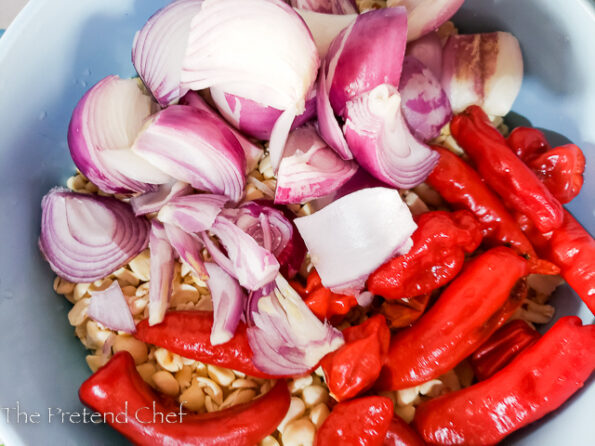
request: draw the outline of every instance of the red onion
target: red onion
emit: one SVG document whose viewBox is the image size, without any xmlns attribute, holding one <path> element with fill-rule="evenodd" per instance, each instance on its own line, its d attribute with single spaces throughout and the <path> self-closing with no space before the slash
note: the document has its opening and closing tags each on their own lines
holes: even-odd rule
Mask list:
<svg viewBox="0 0 595 446">
<path fill-rule="evenodd" d="M 358 10 L 354 0 L 291 0 L 291 4 L 293 7 L 308 11 L 312 11 L 320 13 L 335 14 L 357 14 Z"/>
<path fill-rule="evenodd" d="M 209 276 L 207 283 L 210 290 L 213 303 L 213 325 L 211 331 L 210 341 L 212 345 L 218 345 L 228 342 L 234 335 L 243 311 L 246 298 L 244 292 L 235 279 L 214 263 L 205 263 Z"/>
<path fill-rule="evenodd" d="M 297 11 L 305 22 L 311 32 L 321 60 L 324 59 L 328 51 L 329 46 L 337 35 L 357 18 L 357 13 L 349 14 L 328 14 L 302 9 L 298 9 Z"/>
<path fill-rule="evenodd" d="M 523 76 L 523 62 L 520 47 L 517 39 L 509 33 L 503 32 L 481 34 L 461 35 L 451 35 L 444 48 L 443 62 L 442 85 L 447 94 L 454 112 L 459 113 L 472 104 L 481 106 L 488 115 L 503 116 L 509 112 L 520 89 Z"/>
<path fill-rule="evenodd" d="M 246 158 L 246 174 L 256 169 L 263 154 L 263 148 L 248 139 L 234 128 L 230 126 L 228 126 L 242 147 Z M 219 120 L 227 125 L 226 121 L 218 114 L 194 91 L 190 91 L 180 99 L 180 105 L 189 105 L 200 110 L 210 113 Z"/>
<path fill-rule="evenodd" d="M 401 100 L 396 88 L 389 85 L 380 85 L 371 91 L 358 97 L 347 104 L 347 117 L 344 129 L 345 135 L 351 149 L 359 164 L 377 178 L 393 186 L 401 188 L 411 188 L 422 182 L 431 171 L 438 160 L 438 154 L 422 143 L 415 139 L 409 130 L 401 113 Z"/>
<path fill-rule="evenodd" d="M 163 224 L 152 219 L 149 245 L 150 251 L 150 279 L 149 298 L 149 325 L 155 325 L 162 322 L 168 307 L 171 296 L 175 262 L 174 252 L 166 233 Z"/>
<path fill-rule="evenodd" d="M 145 129 L 137 138 L 133 147 L 134 152 L 175 179 L 191 184 L 194 188 L 227 196 L 233 201 L 239 200 L 243 193 L 246 161 L 241 145 L 227 126 L 210 113 L 188 106 L 174 105 L 155 114 Z"/>
<path fill-rule="evenodd" d="M 344 342 L 342 333 L 329 324 L 321 322 L 310 310 L 297 293 L 280 274 L 276 276 L 273 288 L 269 287 L 266 294 L 261 291 L 253 292 L 259 294 L 258 299 L 252 299 L 251 307 L 257 310 L 248 309 L 251 313 L 252 324 L 247 331 L 249 343 L 254 354 L 253 361 L 257 368 L 265 373 L 279 376 L 304 374 L 310 372 L 325 355 L 339 348 Z"/>
<path fill-rule="evenodd" d="M 398 190 L 386 188 L 367 188 L 342 197 L 312 215 L 295 219 L 295 223 L 307 246 L 312 262 L 319 274 L 324 285 L 340 293 L 356 295 L 362 289 L 369 274 L 394 255 L 406 253 L 411 247 L 412 242 L 410 237 L 416 227 L 410 212 L 401 199 Z"/>
<path fill-rule="evenodd" d="M 68 142 L 72 159 L 83 175 L 105 192 L 127 194 L 134 192 L 144 192 L 154 189 L 149 183 L 157 184 L 169 182 L 171 178 L 133 154 L 128 150 L 141 128 L 145 119 L 151 114 L 155 105 L 147 95 L 142 92 L 137 81 L 133 79 L 121 79 L 117 76 L 108 76 L 92 87 L 79 102 L 73 112 L 68 131 Z M 126 166 L 115 161 L 110 163 L 111 157 L 125 156 L 131 164 Z M 141 178 L 137 181 L 129 176 L 130 173 Z M 124 173 L 118 168 L 128 167 L 128 171 Z"/>
<path fill-rule="evenodd" d="M 39 245 L 41 251 L 55 273 L 61 277 L 73 282 L 89 283 L 107 276 L 119 268 L 146 248 L 148 241 L 148 220 L 135 217 L 129 205 L 114 198 L 75 193 L 59 188 L 53 188 L 42 200 L 42 218 Z"/>
<path fill-rule="evenodd" d="M 214 223 L 217 216 L 227 201 L 226 197 L 221 195 L 205 194 L 194 194 L 173 199 L 160 210 L 157 217 L 161 222 L 173 224 L 185 231 L 189 233 L 195 233 L 204 231 L 210 229 Z"/>
<path fill-rule="evenodd" d="M 432 32 L 413 41 L 408 43 L 406 50 L 406 55 L 414 57 L 424 64 L 434 75 L 437 79 L 441 79 L 442 67 L 442 43 L 440 38 L 436 32 Z"/>
<path fill-rule="evenodd" d="M 144 83 L 156 99 L 162 106 L 166 106 L 180 98 L 188 89 L 180 85 L 180 76 L 190 30 L 191 21 L 201 8 L 202 0 L 178 0 L 163 8 L 153 15 L 135 36 L 132 51 L 132 62 Z"/>
<path fill-rule="evenodd" d="M 315 80 L 319 63 L 319 58 L 311 35 L 303 21 L 295 11 L 281 0 L 205 0 L 200 12 L 193 19 L 181 77 L 183 86 L 197 90 L 214 87 L 225 93 L 231 94 L 283 111 L 272 129 L 269 148 L 274 169 L 280 160 L 287 135 L 295 116 L 304 112 L 306 97 Z"/>
<path fill-rule="evenodd" d="M 91 297 L 87 311 L 87 315 L 95 321 L 112 330 L 121 331 L 129 333 L 136 333 L 136 328 L 131 311 L 119 285 L 115 280 L 109 287 L 102 291 L 90 291 Z"/>
<path fill-rule="evenodd" d="M 442 128 L 452 118 L 452 112 L 449 101 L 439 81 L 425 65 L 414 57 L 406 56 L 404 60 L 399 89 L 401 97 L 401 111 L 411 131 L 416 138 L 423 141 L 430 141 L 439 135 Z"/>
<path fill-rule="evenodd" d="M 318 135 L 313 126 L 303 126 L 290 134 L 286 145 L 284 157 L 281 162 L 277 176 L 277 186 L 275 196 L 275 202 L 280 204 L 301 203 L 329 194 L 340 187 L 354 175 L 358 167 L 353 161 L 343 161 Z"/>
<path fill-rule="evenodd" d="M 435 30 L 452 17 L 461 6 L 465 0 L 388 0 L 387 7 L 399 6 L 403 6 L 407 9 L 408 17 L 408 27 L 407 38 L 410 42 L 430 32 Z"/>
<path fill-rule="evenodd" d="M 209 232 L 217 237 L 225 249 L 226 255 L 204 232 L 202 236 L 203 242 L 215 262 L 229 274 L 238 279 L 241 285 L 250 290 L 254 290 L 260 288 L 273 280 L 279 270 L 279 263 L 271 252 L 263 248 L 249 235 L 224 216 L 219 214 Z"/>
<path fill-rule="evenodd" d="M 206 280 L 209 276 L 205 267 L 201 253 L 202 245 L 199 238 L 196 235 L 186 232 L 174 225 L 165 223 L 163 226 L 168 240 L 171 245 L 180 258 L 190 267 L 196 276 L 202 280 Z"/>
<path fill-rule="evenodd" d="M 192 187 L 186 183 L 180 182 L 171 182 L 159 186 L 157 190 L 148 192 L 130 199 L 130 203 L 136 216 L 144 215 L 159 211 L 165 204 L 174 198 L 192 193 Z"/>
</svg>

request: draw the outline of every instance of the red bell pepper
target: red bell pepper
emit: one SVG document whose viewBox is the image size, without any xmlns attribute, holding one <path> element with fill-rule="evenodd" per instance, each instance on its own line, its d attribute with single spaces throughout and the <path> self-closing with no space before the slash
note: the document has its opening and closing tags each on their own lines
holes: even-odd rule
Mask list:
<svg viewBox="0 0 595 446">
<path fill-rule="evenodd" d="M 137 324 L 137 330 L 134 336 L 141 341 L 161 347 L 187 358 L 206 363 L 236 370 L 251 376 L 262 378 L 276 378 L 257 369 L 252 360 L 253 353 L 249 345 L 246 330 L 246 325 L 240 321 L 233 338 L 224 344 L 213 346 L 210 341 L 210 335 L 213 322 L 213 312 L 199 311 L 171 311 L 166 313 L 164 321 L 158 325 L 150 326 L 147 319 Z"/>
<path fill-rule="evenodd" d="M 428 444 L 448 444 L 487 445 L 496 444 L 512 432 L 537 420 L 557 408 L 582 387 L 595 368 L 595 325 L 582 326 L 580 319 L 574 316 L 561 318 L 539 341 L 520 354 L 508 365 L 490 378 L 465 389 L 439 397 L 421 404 L 415 412 L 414 426 Z"/>
<path fill-rule="evenodd" d="M 561 275 L 587 305 L 593 314 L 595 314 L 595 241 L 591 236 L 574 218 L 568 211 L 564 211 L 564 221 L 561 227 L 547 234 L 542 234 L 533 226 L 531 221 L 524 215 L 518 215 L 518 222 L 533 243 L 540 255 L 559 266 L 561 271 Z"/>
<path fill-rule="evenodd" d="M 417 385 L 439 376 L 455 367 L 458 363 L 468 356 L 509 318 L 512 313 L 520 306 L 526 293 L 526 283 L 520 279 L 527 275 L 528 269 L 526 260 L 516 254 L 512 249 L 499 247 L 490 250 L 470 261 L 464 270 L 444 291 L 432 308 L 410 327 L 395 334 L 391 340 L 388 357 L 376 387 L 383 390 L 395 390 L 407 388 Z"/>
<path fill-rule="evenodd" d="M 470 212 L 462 210 L 451 213 L 443 211 L 435 211 L 422 214 L 416 220 L 418 227 L 412 236 L 413 246 L 408 253 L 394 258 L 382 265 L 369 276 L 367 283 L 368 290 L 387 299 L 399 299 L 422 295 L 430 292 L 444 285 L 453 279 L 463 266 L 466 253 L 474 252 L 481 242 L 482 236 L 479 223 Z"/>
<path fill-rule="evenodd" d="M 385 316 L 388 325 L 390 329 L 407 327 L 419 318 L 424 312 L 429 302 L 431 295 L 429 294 L 423 295 L 397 301 L 389 301 L 383 302 L 380 308 L 380 313 Z"/>
<path fill-rule="evenodd" d="M 219 445 L 252 446 L 274 431 L 289 409 L 290 395 L 286 384 L 282 379 L 265 395 L 250 402 L 242 404 L 217 412 L 202 414 L 194 414 L 184 413 L 180 405 L 157 394 L 142 379 L 137 370 L 132 356 L 127 352 L 119 352 L 111 358 L 109 362 L 83 383 L 79 391 L 79 396 L 82 402 L 95 411 L 103 415 L 106 422 L 134 443 L 140 445 L 191 445 L 210 446 Z"/>
<path fill-rule="evenodd" d="M 290 283 L 294 289 L 298 292 L 311 311 L 321 320 L 327 320 L 338 321 L 340 317 L 345 315 L 358 304 L 354 296 L 338 294 L 323 286 L 319 275 L 315 269 L 312 269 L 307 279 L 306 287 L 303 287 L 297 280 Z"/>
<path fill-rule="evenodd" d="M 543 233 L 555 229 L 563 223 L 563 209 L 561 204 L 544 185 L 524 162 L 511 151 L 505 140 L 492 125 L 487 116 L 479 106 L 470 106 L 462 113 L 453 117 L 450 126 L 452 135 L 459 144 L 467 153 L 475 163 L 479 172 L 490 187 L 504 199 L 505 203 L 519 212 L 524 212 Z"/>
<path fill-rule="evenodd" d="M 467 209 L 472 212 L 480 223 L 484 238 L 490 246 L 503 245 L 510 246 L 529 259 L 532 272 L 544 274 L 555 274 L 559 272 L 555 266 L 539 259 L 533 247 L 516 222 L 499 198 L 481 179 L 478 173 L 462 159 L 448 150 L 438 146 L 431 146 L 441 155 L 438 163 L 426 181 L 450 204 L 456 208 Z"/>
<path fill-rule="evenodd" d="M 503 368 L 508 364 L 520 353 L 527 348 L 535 343 L 541 337 L 540 333 L 527 324 L 524 320 L 515 320 L 505 325 L 498 330 L 484 343 L 476 350 L 470 358 L 470 362 L 475 374 L 476 378 L 480 381 L 487 379 Z"/>
<path fill-rule="evenodd" d="M 394 417 L 391 422 L 384 441 L 384 446 L 424 446 L 425 444 L 414 430 L 399 417 Z"/>
<path fill-rule="evenodd" d="M 330 353 L 323 358 L 320 364 L 324 372 L 327 385 L 334 398 L 338 401 L 343 401 L 354 397 L 371 387 L 378 377 L 388 351 L 390 339 L 390 332 L 383 315 L 375 315 L 359 325 L 346 328 L 342 332 L 346 343 L 335 351 Z"/>
<path fill-rule="evenodd" d="M 343 445 L 350 446 L 382 446 L 393 417 L 393 403 L 389 398 L 378 396 L 368 396 L 337 404 L 316 433 L 315 446 Z"/>
</svg>

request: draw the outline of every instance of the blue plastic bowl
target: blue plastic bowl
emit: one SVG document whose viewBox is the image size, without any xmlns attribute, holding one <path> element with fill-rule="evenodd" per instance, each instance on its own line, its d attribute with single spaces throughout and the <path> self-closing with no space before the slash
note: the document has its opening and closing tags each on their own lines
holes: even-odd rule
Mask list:
<svg viewBox="0 0 595 446">
<path fill-rule="evenodd" d="M 31 0 L 0 41 L 0 286 L 0 408 L 20 408 L 21 416 L 6 418 L 6 410 L 0 409 L 0 436 L 8 446 L 46 444 L 79 445 L 126 444 L 125 440 L 107 426 L 68 422 L 68 414 L 62 419 L 59 410 L 64 413 L 83 410 L 77 396 L 78 387 L 90 374 L 85 362 L 85 349 L 75 337 L 66 317 L 70 304 L 52 292 L 53 275 L 37 250 L 41 198 L 51 186 L 64 184 L 74 169 L 66 143 L 67 126 L 74 106 L 88 88 L 106 75 L 116 73 L 125 77 L 135 74 L 129 59 L 133 35 L 152 13 L 168 2 L 164 0 Z M 569 208 L 592 233 L 594 228 L 594 215 L 595 103 L 595 11 L 593 2 L 586 0 L 468 0 L 454 21 L 466 32 L 509 30 L 520 40 L 526 64 L 526 78 L 513 110 L 537 127 L 548 129 L 552 138 L 573 141 L 584 150 L 589 161 L 583 191 Z M 590 383 L 559 410 L 507 440 L 510 444 L 571 445 L 595 445 L 595 384 Z M 557 315 L 579 314 L 585 322 L 592 322 L 592 316 L 569 289 L 565 287 L 556 294 Z"/>
</svg>

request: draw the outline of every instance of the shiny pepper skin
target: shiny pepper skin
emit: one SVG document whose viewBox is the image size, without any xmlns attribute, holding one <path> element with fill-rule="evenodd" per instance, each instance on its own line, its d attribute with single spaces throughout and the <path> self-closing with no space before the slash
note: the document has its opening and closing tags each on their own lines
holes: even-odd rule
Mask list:
<svg viewBox="0 0 595 446">
<path fill-rule="evenodd" d="M 114 355 L 106 365 L 101 368 L 83 383 L 79 391 L 79 397 L 84 404 L 99 413 L 103 414 L 110 425 L 137 445 L 159 445 L 180 446 L 185 445 L 208 446 L 252 446 L 274 431 L 289 409 L 290 395 L 285 380 L 279 380 L 267 394 L 252 401 L 213 413 L 180 415 L 180 406 L 177 401 L 169 400 L 155 392 L 149 385 L 145 383 L 137 371 L 133 358 L 128 352 L 123 351 Z"/>
<path fill-rule="evenodd" d="M 375 315 L 358 325 L 346 328 L 342 332 L 346 343 L 335 351 L 330 353 L 323 358 L 320 364 L 324 372 L 326 382 L 334 398 L 340 402 L 354 397 L 371 387 L 378 377 L 388 351 L 390 339 L 390 332 L 384 317 L 380 315 Z"/>
<path fill-rule="evenodd" d="M 368 396 L 337 404 L 316 433 L 314 446 L 331 446 L 335 445 L 356 446 L 383 446 L 393 415 L 393 403 L 389 398 L 378 396 Z"/>
<path fill-rule="evenodd" d="M 520 305 L 526 294 L 526 283 L 520 279 L 528 274 L 527 261 L 508 248 L 498 247 L 485 252 L 469 262 L 460 274 L 446 289 L 431 308 L 410 327 L 398 332 L 392 337 L 386 362 L 379 379 L 375 386 L 379 390 L 399 390 L 415 386 L 437 377 L 452 369 L 492 335 L 511 315 Z"/>
<path fill-rule="evenodd" d="M 434 211 L 421 214 L 416 220 L 418 227 L 412 236 L 413 246 L 408 253 L 397 257 L 382 265 L 369 276 L 367 283 L 368 290 L 389 300 L 408 298 L 426 294 L 444 285 L 454 278 L 462 268 L 466 253 L 471 253 L 478 247 L 482 240 L 482 236 L 479 223 L 469 211 L 462 210 L 457 212 Z"/>
<path fill-rule="evenodd" d="M 470 358 L 470 362 L 476 378 L 480 381 L 487 379 L 503 368 L 515 358 L 520 353 L 527 348 L 535 343 L 541 337 L 540 333 L 531 327 L 523 320 L 515 320 L 503 326 L 498 330 L 484 343 L 476 350 Z"/>
<path fill-rule="evenodd" d="M 414 430 L 398 416 L 397 416 L 392 419 L 387 432 L 383 446 L 424 446 L 425 444 Z"/>
<path fill-rule="evenodd" d="M 481 176 L 492 189 L 503 198 L 506 205 L 526 214 L 541 231 L 545 232 L 555 229 L 561 225 L 563 220 L 563 209 L 561 204 L 544 185 L 534 173 L 508 146 L 505 140 L 493 126 L 484 111 L 479 106 L 470 106 L 463 112 L 453 118 L 450 124 L 451 132 L 454 138 L 474 162 Z"/>
<path fill-rule="evenodd" d="M 595 325 L 582 326 L 580 319 L 574 316 L 562 318 L 534 344 L 522 352 L 509 364 L 490 378 L 472 386 L 425 402 L 418 406 L 413 423 L 425 442 L 432 445 L 494 445 L 511 433 L 535 421 L 556 409 L 582 387 L 595 369 Z"/>
</svg>

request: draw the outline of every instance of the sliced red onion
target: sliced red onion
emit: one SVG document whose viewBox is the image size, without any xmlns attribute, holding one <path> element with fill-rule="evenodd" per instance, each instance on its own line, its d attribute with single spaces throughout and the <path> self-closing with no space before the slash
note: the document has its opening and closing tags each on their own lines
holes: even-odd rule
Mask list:
<svg viewBox="0 0 595 446">
<path fill-rule="evenodd" d="M 163 224 L 152 219 L 149 245 L 150 251 L 150 278 L 151 276 L 149 291 L 149 325 L 155 325 L 161 323 L 163 320 L 169 304 L 171 296 L 175 262 L 174 251 L 167 236 Z"/>
<path fill-rule="evenodd" d="M 260 295 L 258 299 L 252 299 L 252 308 L 256 307 L 257 311 L 251 311 L 251 318 L 253 325 L 248 328 L 247 333 L 250 346 L 254 354 L 253 359 L 255 366 L 265 373 L 281 376 L 288 375 L 301 375 L 311 371 L 325 355 L 339 348 L 345 342 L 341 333 L 329 324 L 321 322 L 310 310 L 297 293 L 279 273 L 275 279 L 274 288 L 267 294 L 257 291 Z"/>
<path fill-rule="evenodd" d="M 412 247 L 411 235 L 417 227 L 407 206 L 403 203 L 397 190 L 386 188 L 368 188 L 349 194 L 335 201 L 321 210 L 309 216 L 297 218 L 295 223 L 307 246 L 311 259 L 325 286 L 343 294 L 357 295 L 362 288 L 368 275 L 384 262 L 395 255 L 405 253 Z"/>
<path fill-rule="evenodd" d="M 290 0 L 292 7 L 307 11 L 311 11 L 319 13 L 334 14 L 357 14 L 358 10 L 354 0 Z"/>
<path fill-rule="evenodd" d="M 211 331 L 210 341 L 212 345 L 218 345 L 228 342 L 234 335 L 242 314 L 246 300 L 246 295 L 235 279 L 214 263 L 205 263 L 209 276 L 207 283 L 210 290 L 213 303 L 213 325 Z"/>
<path fill-rule="evenodd" d="M 408 43 L 406 50 L 406 55 L 414 57 L 424 64 L 434 75 L 437 79 L 441 79 L 442 67 L 442 43 L 440 38 L 436 32 L 432 32 L 422 37 Z"/>
<path fill-rule="evenodd" d="M 245 183 L 246 161 L 242 147 L 229 128 L 212 114 L 189 106 L 173 105 L 155 114 L 145 130 L 140 133 L 133 146 L 133 151 L 146 160 L 178 180 L 191 184 L 194 188 L 227 196 L 233 201 L 238 201 L 242 196 Z"/>
<path fill-rule="evenodd" d="M 127 194 L 134 192 L 144 192 L 154 189 L 146 181 L 158 184 L 168 182 L 171 178 L 128 151 L 141 128 L 145 119 L 153 112 L 155 106 L 150 97 L 143 93 L 137 81 L 133 79 L 122 79 L 113 75 L 105 78 L 92 87 L 77 104 L 71 119 L 68 132 L 68 142 L 72 159 L 83 175 L 105 192 Z M 142 181 L 136 181 L 120 171 L 116 163 L 110 163 L 109 157 L 122 155 L 134 160 L 128 171 L 135 171 L 143 176 Z"/>
<path fill-rule="evenodd" d="M 411 131 L 416 138 L 422 141 L 430 141 L 439 135 L 443 126 L 450 121 L 452 114 L 450 103 L 446 94 L 442 88 L 440 82 L 424 64 L 412 56 L 405 56 L 403 63 L 403 68 L 399 88 L 399 92 L 401 96 L 401 111 Z"/>
<path fill-rule="evenodd" d="M 226 196 L 210 194 L 194 194 L 176 198 L 172 200 L 161 209 L 157 217 L 161 222 L 175 225 L 189 233 L 195 233 L 209 230 L 213 225 L 217 216 L 221 211 L 227 200 Z"/>
<path fill-rule="evenodd" d="M 167 238 L 177 254 L 192 270 L 196 276 L 202 280 L 206 280 L 209 276 L 204 264 L 201 252 L 202 244 L 199 238 L 194 234 L 189 233 L 172 224 L 164 223 L 164 227 Z"/>
<path fill-rule="evenodd" d="M 228 126 L 242 147 L 246 158 L 246 174 L 256 169 L 263 155 L 263 151 L 262 147 L 252 142 L 234 128 L 230 126 Z M 225 120 L 210 107 L 203 98 L 199 96 L 196 92 L 190 91 L 180 99 L 180 105 L 188 105 L 212 114 L 226 124 Z"/>
<path fill-rule="evenodd" d="M 275 203 L 281 204 L 296 203 L 302 203 L 328 194 L 338 189 L 354 175 L 357 169 L 357 164 L 351 161 L 344 161 L 321 139 L 313 126 L 303 126 L 290 134 L 286 145 L 284 157 L 281 162 L 277 176 L 277 184 L 275 196 Z"/>
<path fill-rule="evenodd" d="M 368 91 L 381 84 L 389 84 L 397 86 L 400 78 L 402 61 L 405 53 L 407 26 L 407 14 L 405 8 L 386 8 L 369 11 L 359 15 L 353 24 L 346 28 L 333 40 L 326 57 L 326 75 L 330 102 L 335 113 L 340 116 L 344 115 L 346 102 Z"/>
<path fill-rule="evenodd" d="M 141 30 L 136 33 L 133 44 L 132 53 L 132 62 L 144 83 L 156 99 L 162 106 L 166 106 L 180 98 L 188 89 L 180 85 L 180 74 L 189 36 L 192 19 L 201 10 L 202 0 L 178 0 L 161 9 L 148 20 Z"/>
<path fill-rule="evenodd" d="M 347 103 L 347 117 L 344 129 L 345 135 L 351 149 L 359 164 L 375 177 L 393 186 L 401 188 L 411 188 L 422 182 L 429 174 L 438 160 L 438 154 L 427 146 L 414 138 L 407 126 L 401 112 L 401 101 L 400 96 L 395 87 L 388 85 L 380 85 L 371 91 Z"/>
<path fill-rule="evenodd" d="M 269 147 L 272 162 L 280 160 L 287 135 L 295 116 L 304 112 L 306 97 L 314 83 L 319 65 L 319 57 L 310 32 L 300 16 L 288 5 L 281 0 L 205 0 L 200 12 L 193 19 L 181 77 L 183 86 L 197 90 L 214 87 L 220 90 L 282 111 L 272 130 Z"/>
<path fill-rule="evenodd" d="M 357 18 L 357 12 L 345 14 L 337 14 L 333 13 L 329 14 L 303 9 L 298 9 L 297 11 L 305 22 L 311 32 L 321 60 L 325 58 L 331 43 L 337 35 Z"/>
<path fill-rule="evenodd" d="M 90 291 L 91 297 L 89 305 L 87 309 L 87 315 L 95 321 L 112 330 L 121 331 L 129 333 L 137 332 L 133 317 L 125 297 L 117 281 L 114 281 L 109 287 L 102 291 Z"/>
<path fill-rule="evenodd" d="M 190 185 L 179 181 L 177 182 L 172 182 L 161 185 L 157 190 L 148 192 L 130 199 L 130 203 L 136 216 L 144 215 L 159 211 L 165 204 L 174 198 L 192 193 L 193 189 Z"/>
<path fill-rule="evenodd" d="M 509 33 L 503 32 L 481 34 L 461 35 L 451 35 L 444 48 L 443 61 L 442 85 L 447 94 L 454 112 L 461 112 L 470 105 L 480 105 L 488 115 L 503 116 L 509 112 L 520 89 L 523 76 L 523 62 L 520 47 L 517 39 Z"/>
<path fill-rule="evenodd" d="M 407 39 L 411 41 L 439 28 L 443 23 L 450 19 L 461 6 L 465 0 L 388 0 L 387 7 L 399 6 L 403 6 L 407 9 L 408 17 L 408 26 Z"/>
<path fill-rule="evenodd" d="M 41 251 L 55 273 L 61 277 L 73 282 L 89 283 L 107 276 L 128 262 L 146 248 L 148 242 L 149 226 L 147 219 L 135 217 L 129 205 L 114 198 L 75 193 L 59 188 L 53 188 L 42 200 L 42 218 L 39 245 Z"/>
<path fill-rule="evenodd" d="M 229 274 L 238 279 L 241 285 L 250 290 L 254 290 L 260 288 L 273 280 L 279 270 L 279 263 L 271 252 L 261 247 L 255 240 L 226 217 L 219 215 L 209 231 L 219 239 L 228 254 L 226 255 L 203 232 L 203 241 L 213 260 Z"/>
</svg>

